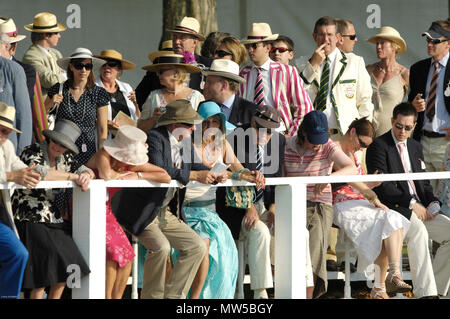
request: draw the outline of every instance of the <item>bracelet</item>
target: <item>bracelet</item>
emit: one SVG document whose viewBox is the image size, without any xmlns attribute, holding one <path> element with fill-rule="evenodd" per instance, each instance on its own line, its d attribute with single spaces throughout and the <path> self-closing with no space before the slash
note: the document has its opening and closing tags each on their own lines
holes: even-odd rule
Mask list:
<svg viewBox="0 0 450 319">
<path fill-rule="evenodd" d="M 138 179 L 143 179 L 143 177 L 142 172 L 136 172 L 138 177 Z"/>
<path fill-rule="evenodd" d="M 234 172 L 233 171 L 232 178 L 234 180 L 241 180 L 241 177 L 240 179 L 239 175 L 241 172 L 250 171 L 250 170 L 246 168 L 243 168 L 238 171 Z"/>
<path fill-rule="evenodd" d="M 377 199 L 378 201 L 378 197 L 376 196 L 370 199 L 368 199 L 371 204 L 373 204 Z"/>
</svg>

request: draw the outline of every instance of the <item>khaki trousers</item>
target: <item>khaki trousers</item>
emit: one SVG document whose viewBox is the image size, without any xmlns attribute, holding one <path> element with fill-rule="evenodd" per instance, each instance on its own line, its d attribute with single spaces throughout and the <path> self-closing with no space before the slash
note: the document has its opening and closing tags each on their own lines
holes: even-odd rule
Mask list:
<svg viewBox="0 0 450 319">
<path fill-rule="evenodd" d="M 431 172 L 443 171 L 443 164 L 446 158 L 446 153 L 445 153 L 448 142 L 445 137 L 432 138 L 424 136 L 422 136 L 421 141 L 424 157 L 424 162 L 426 167 L 426 171 Z M 435 179 L 430 181 L 435 195 L 437 192 L 437 181 L 439 181 Z"/>
<path fill-rule="evenodd" d="M 182 299 L 186 297 L 196 274 L 199 266 L 206 252 L 206 245 L 199 235 L 194 231 L 185 223 L 172 214 L 168 208 L 161 211 L 151 224 L 150 223 L 138 237 L 139 241 L 149 250 L 144 264 L 143 285 L 141 296 L 144 299 L 160 299 L 164 298 L 173 299 Z M 167 260 L 170 254 L 171 247 L 180 251 L 179 258 L 174 266 L 167 282 L 165 282 Z"/>
</svg>

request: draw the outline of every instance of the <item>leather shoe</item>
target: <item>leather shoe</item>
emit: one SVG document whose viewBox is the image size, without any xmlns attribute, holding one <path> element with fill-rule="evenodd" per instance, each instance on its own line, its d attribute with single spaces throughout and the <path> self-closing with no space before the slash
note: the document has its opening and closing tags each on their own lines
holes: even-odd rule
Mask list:
<svg viewBox="0 0 450 319">
<path fill-rule="evenodd" d="M 327 259 L 326 264 L 327 271 L 338 271 L 338 265 L 336 261 L 332 260 L 328 260 Z"/>
</svg>

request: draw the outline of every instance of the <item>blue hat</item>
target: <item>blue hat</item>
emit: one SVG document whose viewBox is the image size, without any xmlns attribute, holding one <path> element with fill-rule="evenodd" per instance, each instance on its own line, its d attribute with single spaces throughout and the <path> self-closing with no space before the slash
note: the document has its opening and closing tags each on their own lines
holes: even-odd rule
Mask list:
<svg viewBox="0 0 450 319">
<path fill-rule="evenodd" d="M 324 144 L 328 141 L 329 136 L 328 131 L 328 126 L 327 119 L 324 113 L 320 111 L 316 110 L 310 112 L 306 114 L 303 120 L 306 138 L 310 143 L 315 145 Z"/>
<path fill-rule="evenodd" d="M 226 135 L 230 133 L 237 127 L 227 121 L 225 115 L 221 110 L 218 104 L 212 101 L 207 101 L 200 103 L 197 113 L 205 119 L 215 115 L 220 115 L 221 119 L 225 124 Z"/>
<path fill-rule="evenodd" d="M 441 37 L 446 37 L 448 41 L 449 39 L 450 41 L 450 32 L 446 31 L 439 23 L 435 22 L 433 22 L 428 30 L 428 31 L 422 33 L 422 36 L 427 36 L 433 39 L 437 39 Z"/>
</svg>

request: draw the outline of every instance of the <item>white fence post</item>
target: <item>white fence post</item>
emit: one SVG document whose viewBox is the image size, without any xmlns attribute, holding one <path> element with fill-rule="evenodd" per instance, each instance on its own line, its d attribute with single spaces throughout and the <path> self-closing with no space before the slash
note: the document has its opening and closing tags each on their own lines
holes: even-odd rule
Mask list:
<svg viewBox="0 0 450 319">
<path fill-rule="evenodd" d="M 72 295 L 73 299 L 105 299 L 105 288 L 106 232 L 106 186 L 104 180 L 91 180 L 88 192 L 82 192 L 79 187 L 73 187 L 73 238 L 91 271 L 89 275 L 81 278 L 81 288 L 72 288 Z"/>
</svg>

